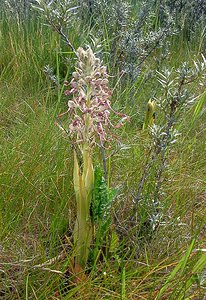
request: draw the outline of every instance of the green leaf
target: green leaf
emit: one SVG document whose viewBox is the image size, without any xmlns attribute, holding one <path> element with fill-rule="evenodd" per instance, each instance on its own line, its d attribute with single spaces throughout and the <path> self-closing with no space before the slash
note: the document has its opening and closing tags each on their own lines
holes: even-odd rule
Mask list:
<svg viewBox="0 0 206 300">
<path fill-rule="evenodd" d="M 193 249 L 195 243 L 195 239 L 193 239 L 186 253 L 182 258 L 174 269 L 171 273 L 167 280 L 166 281 L 164 285 L 161 289 L 159 293 L 155 299 L 156 300 L 160 299 L 160 298 L 168 288 L 172 285 L 173 285 L 173 281 L 177 273 L 180 271 L 180 275 L 182 276 L 184 272 L 188 261 L 191 253 Z"/>
<path fill-rule="evenodd" d="M 104 222 L 110 215 L 110 208 L 113 200 L 117 193 L 117 189 L 108 189 L 107 184 L 105 178 L 104 180 L 103 172 L 100 166 L 95 167 L 94 183 L 93 196 L 91 208 L 92 222 L 97 225 Z"/>
</svg>

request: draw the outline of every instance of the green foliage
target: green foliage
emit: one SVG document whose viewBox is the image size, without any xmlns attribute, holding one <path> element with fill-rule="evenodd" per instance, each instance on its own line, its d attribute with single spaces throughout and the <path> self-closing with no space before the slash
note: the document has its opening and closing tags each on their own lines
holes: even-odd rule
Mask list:
<svg viewBox="0 0 206 300">
<path fill-rule="evenodd" d="M 91 208 L 91 216 L 96 228 L 96 238 L 92 247 L 86 281 L 75 286 L 71 281 L 72 277 L 68 270 L 68 263 L 73 256 L 72 241 L 75 213 L 72 179 L 72 152 L 68 141 L 63 138 L 54 123 L 58 112 L 65 112 L 67 101 L 64 96 L 62 84 L 64 79 L 69 80 L 73 70 L 75 56 L 51 29 L 35 18 L 35 14 L 23 21 L 23 1 L 16 1 L 22 12 L 10 14 L 1 1 L 0 40 L 0 142 L 1 160 L 0 183 L 0 224 L 1 228 L 0 267 L 0 299 L 82 299 L 83 292 L 88 299 L 193 299 L 203 299 L 205 295 L 205 196 L 205 135 L 205 88 L 204 77 L 199 82 L 205 42 L 204 1 L 121 1 L 119 8 L 118 1 L 94 1 L 96 13 L 88 14 L 81 6 L 72 20 L 68 35 L 75 48 L 88 43 L 90 35 L 99 41 L 102 50 L 97 55 L 105 61 L 110 71 L 113 92 L 112 103 L 116 109 L 127 112 L 131 117 L 131 122 L 118 135 L 125 147 L 123 151 L 120 144 L 115 150 L 112 141 L 105 144 L 105 148 L 109 179 L 113 186 L 121 186 L 121 193 L 107 187 L 100 166 L 95 172 L 94 203 Z M 156 121 L 150 135 L 143 133 L 141 129 L 147 103 L 151 97 L 156 97 Z M 145 183 L 139 200 L 134 204 L 142 173 L 151 153 L 150 145 L 159 151 L 157 159 L 152 161 L 149 176 L 145 175 Z M 165 135 L 172 107 L 176 108 L 169 136 Z M 153 202 L 158 180 L 161 187 L 157 205 Z M 54 81 L 48 83 L 44 71 L 45 64 L 54 70 L 47 75 Z M 161 168 L 161 155 L 166 143 L 168 147 L 165 152 L 166 159 Z M 124 76 L 130 65 L 131 74 L 139 76 Z M 131 214 L 134 206 L 138 209 L 135 218 Z M 74 5 L 87 4 L 92 1 L 79 1 Z M 179 89 L 179 82 L 184 79 L 186 84 Z M 199 8 L 190 10 L 193 4 L 195 8 L 199 2 Z M 163 172 L 157 179 L 158 170 Z M 143 61 L 140 69 L 135 67 Z M 168 28 L 169 23 L 177 28 Z M 100 2 L 109 6 L 98 6 Z M 84 14 L 84 21 L 79 17 Z M 184 6 L 179 10 L 181 2 Z M 168 10 L 171 15 L 168 19 Z"/>
<path fill-rule="evenodd" d="M 93 196 L 91 204 L 90 213 L 91 213 L 92 223 L 94 227 L 95 232 L 95 236 L 94 247 L 91 253 L 91 258 L 93 262 L 96 261 L 99 251 L 103 245 L 112 251 L 113 251 L 111 247 L 113 247 L 115 235 L 111 232 L 111 240 L 109 246 L 108 239 L 106 245 L 104 245 L 110 229 L 111 223 L 112 222 L 111 215 L 111 207 L 114 200 L 117 194 L 117 189 L 113 188 L 108 188 L 107 183 L 103 175 L 103 172 L 101 166 L 96 166 L 94 174 L 94 183 Z M 115 248 L 117 245 L 115 242 Z"/>
<path fill-rule="evenodd" d="M 109 188 L 107 187 L 107 183 L 103 175 L 103 172 L 101 167 L 96 165 L 95 169 L 94 184 L 93 194 L 93 198 L 91 208 L 92 222 L 97 225 L 107 223 L 110 218 L 110 209 L 115 197 L 116 197 L 117 193 L 117 189 L 113 188 Z"/>
<path fill-rule="evenodd" d="M 206 266 L 206 254 L 200 250 L 192 258 L 192 251 L 195 244 L 195 240 L 193 240 L 185 254 L 181 259 L 173 270 L 168 277 L 166 281 L 155 299 L 156 300 L 161 299 L 162 296 L 172 288 L 172 293 L 169 293 L 168 299 L 175 299 L 179 300 L 190 299 L 187 296 L 189 291 L 193 284 L 198 283 L 199 279 L 202 275 L 201 275 Z"/>
</svg>

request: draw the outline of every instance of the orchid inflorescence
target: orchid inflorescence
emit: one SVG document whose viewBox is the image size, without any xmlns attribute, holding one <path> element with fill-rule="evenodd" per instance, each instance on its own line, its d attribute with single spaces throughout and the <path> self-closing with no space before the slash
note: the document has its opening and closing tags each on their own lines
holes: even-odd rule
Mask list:
<svg viewBox="0 0 206 300">
<path fill-rule="evenodd" d="M 71 139 L 77 143 L 81 144 L 86 142 L 91 145 L 98 144 L 103 145 L 103 142 L 110 140 L 108 128 L 120 127 L 127 116 L 124 114 L 119 113 L 113 110 L 110 103 L 110 98 L 112 93 L 108 85 L 108 74 L 105 66 L 102 66 L 100 59 L 95 57 L 95 55 L 89 46 L 88 49 L 78 48 L 77 52 L 78 62 L 75 72 L 73 72 L 73 77 L 70 83 L 71 89 L 65 91 L 65 94 L 73 97 L 68 102 L 68 111 L 69 115 L 72 119 L 69 128 L 69 132 Z M 109 119 L 110 111 L 121 117 L 121 121 L 115 127 Z"/>
<path fill-rule="evenodd" d="M 78 61 L 70 83 L 70 89 L 66 90 L 65 94 L 69 96 L 68 107 L 67 111 L 70 119 L 70 123 L 67 132 L 74 147 L 74 160 L 73 179 L 76 202 L 76 219 L 74 229 L 74 237 L 75 253 L 74 270 L 85 269 L 87 262 L 91 243 L 94 238 L 94 226 L 90 211 L 93 199 L 94 183 L 93 149 L 95 145 L 104 147 L 104 142 L 111 140 L 111 128 L 119 127 L 123 125 L 123 121 L 128 118 L 125 114 L 120 113 L 113 110 L 110 103 L 110 98 L 112 93 L 109 87 L 108 74 L 105 66 L 102 66 L 100 59 L 96 57 L 91 48 L 89 47 L 85 50 L 79 47 L 76 52 Z M 110 120 L 110 111 L 119 116 L 121 120 L 115 127 Z M 65 84 L 68 85 L 67 81 Z"/>
</svg>

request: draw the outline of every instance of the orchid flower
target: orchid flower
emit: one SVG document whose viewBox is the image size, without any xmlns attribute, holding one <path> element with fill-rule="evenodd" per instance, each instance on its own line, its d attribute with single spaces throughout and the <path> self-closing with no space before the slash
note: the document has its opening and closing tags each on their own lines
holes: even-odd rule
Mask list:
<svg viewBox="0 0 206 300">
<path fill-rule="evenodd" d="M 74 149 L 74 170 L 73 175 L 75 195 L 76 195 L 77 213 L 74 231 L 75 255 L 75 263 L 76 269 L 85 268 L 87 261 L 92 238 L 92 225 L 90 211 L 92 196 L 94 181 L 94 171 L 92 158 L 93 148 L 98 145 L 102 146 L 104 142 L 109 140 L 110 136 L 110 128 L 120 127 L 128 116 L 114 111 L 111 106 L 110 99 L 112 93 L 108 86 L 109 82 L 106 67 L 102 65 L 100 59 L 96 57 L 91 48 L 86 49 L 78 48 L 77 53 L 78 62 L 74 73 L 73 71 L 72 79 L 69 85 L 70 89 L 66 90 L 65 93 L 69 97 L 68 104 L 68 113 L 70 121 L 68 131 L 70 138 L 75 146 Z M 118 126 L 113 125 L 110 119 L 110 113 L 114 113 L 121 117 L 122 122 L 119 122 Z M 82 162 L 82 169 L 80 166 L 77 156 L 77 147 L 79 148 Z"/>
</svg>

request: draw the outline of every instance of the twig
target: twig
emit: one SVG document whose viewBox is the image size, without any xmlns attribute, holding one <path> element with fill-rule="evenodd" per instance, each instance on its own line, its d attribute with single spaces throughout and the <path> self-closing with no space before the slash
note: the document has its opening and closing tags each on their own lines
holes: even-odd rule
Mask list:
<svg viewBox="0 0 206 300">
<path fill-rule="evenodd" d="M 66 35 L 62 30 L 62 28 L 58 29 L 57 28 L 57 32 L 62 36 L 66 43 L 72 50 L 73 52 L 76 56 L 77 58 L 78 56 L 78 55 L 74 47 Z"/>
<path fill-rule="evenodd" d="M 63 260 L 66 256 L 65 250 L 64 252 L 63 250 L 60 254 L 53 258 L 46 261 L 46 262 L 33 266 L 33 268 L 41 268 L 46 266 L 51 265 L 57 262 L 58 261 Z"/>
<path fill-rule="evenodd" d="M 150 155 L 152 148 L 151 148 L 149 152 L 147 161 L 146 162 L 142 176 L 140 180 L 139 186 L 138 189 L 137 195 L 134 200 L 135 203 L 137 204 L 141 198 L 141 194 L 144 186 L 145 181 L 147 178 L 149 174 L 149 171 L 153 165 L 155 161 L 157 156 L 159 153 L 159 148 L 157 148 L 153 155 L 151 159 L 151 161 L 149 161 Z"/>
<path fill-rule="evenodd" d="M 41 270 L 48 271 L 54 273 L 56 273 L 62 275 L 64 274 L 64 272 L 57 270 L 51 269 L 46 267 L 42 267 Z"/>
</svg>

